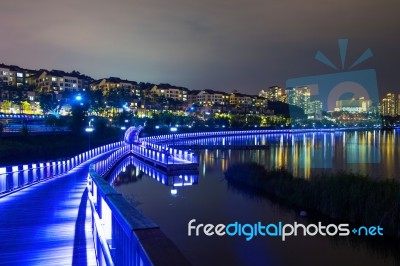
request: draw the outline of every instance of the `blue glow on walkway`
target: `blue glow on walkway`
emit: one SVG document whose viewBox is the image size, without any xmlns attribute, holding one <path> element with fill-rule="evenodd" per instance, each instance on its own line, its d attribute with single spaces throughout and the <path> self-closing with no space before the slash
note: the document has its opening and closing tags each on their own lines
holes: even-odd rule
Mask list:
<svg viewBox="0 0 400 266">
<path fill-rule="evenodd" d="M 0 199 L 0 265 L 97 265 L 96 260 L 91 230 L 91 210 L 87 197 L 86 186 L 89 164 L 106 158 L 111 153 L 109 152 L 84 163 L 68 173 L 42 183 L 37 184 Z"/>
</svg>

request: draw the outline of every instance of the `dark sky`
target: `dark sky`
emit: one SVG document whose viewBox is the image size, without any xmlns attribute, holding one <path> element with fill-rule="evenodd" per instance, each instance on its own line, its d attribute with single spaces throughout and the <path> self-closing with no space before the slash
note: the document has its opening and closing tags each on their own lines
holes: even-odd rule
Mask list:
<svg viewBox="0 0 400 266">
<path fill-rule="evenodd" d="M 166 82 L 194 89 L 214 89 L 228 91 L 237 90 L 253 94 L 264 88 L 275 84 L 283 86 L 288 78 L 336 72 L 313 59 L 317 50 L 321 50 L 338 65 L 340 61 L 337 38 L 349 38 L 348 66 L 369 47 L 375 55 L 356 69 L 373 68 L 377 70 L 380 92 L 400 91 L 400 75 L 399 71 L 400 53 L 400 0 L 372 0 L 338 0 L 334 1 L 320 0 L 242 0 L 221 1 L 217 0 L 67 0 L 14 0 L 0 2 L 0 62 L 31 68 L 61 69 L 66 71 L 77 70 L 97 78 L 112 76 L 155 83 Z"/>
</svg>

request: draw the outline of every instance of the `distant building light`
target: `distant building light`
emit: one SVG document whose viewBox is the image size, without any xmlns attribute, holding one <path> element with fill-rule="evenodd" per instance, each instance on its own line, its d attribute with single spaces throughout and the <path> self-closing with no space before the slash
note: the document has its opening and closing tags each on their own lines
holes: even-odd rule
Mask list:
<svg viewBox="0 0 400 266">
<path fill-rule="evenodd" d="M 177 195 L 177 189 L 171 189 L 171 195 Z"/>
<path fill-rule="evenodd" d="M 77 95 L 79 96 L 75 96 L 77 97 L 75 98 L 77 101 L 81 101 L 82 100 L 82 96 L 81 95 Z"/>
<path fill-rule="evenodd" d="M 161 127 L 159 126 L 155 126 L 156 129 L 159 129 Z"/>
<path fill-rule="evenodd" d="M 121 130 L 126 130 L 126 128 L 127 127 L 123 126 L 122 125 Z"/>
<path fill-rule="evenodd" d="M 176 132 L 177 130 L 177 128 L 175 127 L 171 127 L 170 130 L 172 132 Z"/>
</svg>

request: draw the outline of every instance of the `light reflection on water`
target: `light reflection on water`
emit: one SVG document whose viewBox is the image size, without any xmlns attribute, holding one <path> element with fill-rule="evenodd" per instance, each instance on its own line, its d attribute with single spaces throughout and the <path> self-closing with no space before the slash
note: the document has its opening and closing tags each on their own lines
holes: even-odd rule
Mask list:
<svg viewBox="0 0 400 266">
<path fill-rule="evenodd" d="M 269 145 L 260 149 L 254 150 L 237 150 L 233 156 L 231 150 L 224 149 L 218 150 L 212 150 L 208 149 L 201 153 L 201 169 L 204 175 L 208 167 L 214 164 L 216 160 L 222 160 L 222 171 L 226 170 L 230 163 L 241 161 L 254 161 L 264 165 L 268 168 L 287 168 L 296 176 L 308 178 L 313 174 L 324 172 L 335 172 L 339 170 L 345 170 L 370 175 L 374 177 L 396 178 L 396 162 L 399 158 L 399 152 L 397 148 L 399 135 L 392 131 L 365 131 L 359 132 L 316 133 L 296 134 L 277 134 L 265 135 L 210 138 L 206 139 L 180 141 L 178 145 L 185 145 L 196 146 L 217 144 L 236 145 Z"/>
<path fill-rule="evenodd" d="M 243 238 L 215 237 L 187 237 L 187 223 L 194 218 L 200 223 L 229 223 L 237 221 L 244 223 L 254 223 L 260 221 L 266 223 L 282 221 L 289 223 L 296 221 L 307 224 L 319 222 L 321 217 L 310 217 L 306 219 L 299 217 L 298 211 L 267 199 L 249 195 L 231 187 L 224 180 L 223 173 L 230 164 L 237 162 L 256 161 L 270 168 L 287 167 L 296 175 L 306 177 L 322 171 L 336 171 L 342 169 L 384 178 L 397 178 L 395 174 L 400 167 L 396 163 L 399 159 L 398 135 L 393 132 L 369 131 L 367 132 L 349 132 L 318 134 L 287 134 L 239 137 L 234 139 L 226 137 L 198 140 L 194 142 L 244 144 L 269 145 L 269 149 L 253 150 L 199 150 L 199 173 L 197 185 L 180 188 L 175 196 L 170 194 L 171 189 L 144 172 L 134 183 L 121 183 L 116 188 L 127 198 L 140 202 L 138 208 L 160 225 L 162 229 L 175 243 L 194 265 L 397 265 L 400 261 L 398 253 L 398 242 L 357 239 L 352 238 L 296 237 L 284 242 L 272 237 L 259 237 L 247 243 Z M 325 168 L 312 168 L 314 165 Z M 195 141 L 190 139 L 186 143 Z"/>
</svg>

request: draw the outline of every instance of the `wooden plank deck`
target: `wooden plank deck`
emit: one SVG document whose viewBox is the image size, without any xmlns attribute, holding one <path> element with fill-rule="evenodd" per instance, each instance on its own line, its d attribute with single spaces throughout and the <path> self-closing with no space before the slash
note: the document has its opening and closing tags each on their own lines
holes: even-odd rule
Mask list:
<svg viewBox="0 0 400 266">
<path fill-rule="evenodd" d="M 0 265 L 97 265 L 94 248 L 91 227 L 91 209 L 87 198 L 86 183 L 90 163 L 106 158 L 107 153 L 85 163 L 66 174 L 32 186 L 0 199 Z"/>
</svg>

